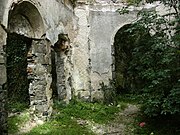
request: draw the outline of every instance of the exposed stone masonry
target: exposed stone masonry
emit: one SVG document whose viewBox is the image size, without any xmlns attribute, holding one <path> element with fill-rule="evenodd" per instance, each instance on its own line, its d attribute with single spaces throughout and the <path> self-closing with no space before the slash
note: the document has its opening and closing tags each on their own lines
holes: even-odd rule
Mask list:
<svg viewBox="0 0 180 135">
<path fill-rule="evenodd" d="M 71 79 L 71 72 L 70 72 L 72 67 L 71 60 L 71 49 L 70 42 L 69 38 L 67 34 L 59 34 L 58 40 L 53 47 L 53 57 L 52 55 L 54 62 L 53 61 L 54 70 L 56 70 L 51 72 L 54 74 L 54 78 L 53 79 L 56 83 L 54 87 L 56 87 L 53 89 L 57 90 L 58 99 L 60 100 L 64 100 L 65 102 L 69 102 L 69 99 L 70 101 L 72 95 L 71 90 L 72 92 L 71 87 L 72 84 Z"/>
<path fill-rule="evenodd" d="M 4 43 L 3 38 L 4 40 L 3 35 L 6 35 L 5 31 L 3 30 L 1 26 L 0 27 L 0 38 L 1 40 L 2 39 L 1 41 L 0 39 L 0 132 L 2 135 L 7 135 L 7 118 L 8 114 L 6 110 L 7 100 L 7 96 L 6 81 L 7 77 L 6 79 L 6 64 L 5 64 L 6 62 L 5 55 L 6 57 L 5 52 L 5 41 Z"/>
<path fill-rule="evenodd" d="M 29 60 L 28 64 L 28 68 L 30 71 L 28 75 L 29 75 L 30 82 L 29 87 L 30 101 L 31 109 L 36 113 L 34 114 L 38 117 L 47 116 L 51 114 L 52 110 L 52 91 L 51 87 L 52 79 L 50 72 L 51 72 L 51 57 L 50 46 L 49 42 L 45 39 L 44 40 L 36 41 L 33 42 L 31 50 L 29 52 L 29 58 L 31 55 L 31 60 Z M 37 116 L 36 114 L 37 112 Z"/>
<path fill-rule="evenodd" d="M 43 40 L 33 41 L 33 42 L 27 56 L 28 65 L 27 68 L 29 84 L 30 107 L 33 112 L 35 117 L 42 119 L 51 114 L 52 108 L 52 89 L 55 89 L 58 95 L 60 100 L 64 100 L 68 103 L 70 99 L 74 96 L 90 101 L 99 98 L 103 98 L 103 94 L 100 90 L 100 83 L 103 82 L 108 85 L 109 79 L 113 79 L 113 74 L 115 62 L 115 59 L 113 55 L 114 49 L 113 51 L 114 37 L 118 30 L 123 26 L 130 23 L 135 20 L 137 11 L 143 8 L 152 8 L 157 7 L 158 3 L 146 6 L 138 7 L 130 7 L 131 12 L 129 14 L 121 15 L 115 11 L 125 5 L 119 0 L 115 1 L 109 0 L 95 0 L 97 1 L 78 0 L 75 8 L 69 0 L 8 0 L 0 0 L 0 23 L 2 24 L 12 32 L 23 35 L 29 38 L 37 38 Z M 7 35 L 4 30 L 0 26 L 0 133 L 5 135 L 7 131 L 7 113 L 5 109 L 5 105 L 7 96 L 6 84 L 7 80 L 6 67 L 6 55 L 3 48 L 5 48 Z M 65 40 L 64 45 L 69 47 L 60 50 L 56 50 L 51 48 L 59 42 L 58 35 L 60 34 L 66 36 L 68 35 L 68 40 Z"/>
</svg>

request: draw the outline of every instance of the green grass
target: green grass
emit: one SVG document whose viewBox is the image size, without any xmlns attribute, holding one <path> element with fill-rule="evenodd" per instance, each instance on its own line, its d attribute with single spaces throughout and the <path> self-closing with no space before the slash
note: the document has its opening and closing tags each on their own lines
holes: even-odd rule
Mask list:
<svg viewBox="0 0 180 135">
<path fill-rule="evenodd" d="M 55 105 L 55 107 L 61 114 L 65 114 L 73 117 L 78 118 L 89 120 L 91 120 L 97 123 L 104 124 L 105 124 L 114 119 L 115 117 L 115 113 L 119 112 L 123 107 L 124 109 L 124 104 L 119 107 L 119 108 L 115 106 L 110 105 L 106 105 L 98 103 L 93 103 L 79 102 L 73 101 L 75 102 L 71 102 L 69 105 L 65 106 L 59 105 L 61 104 L 57 102 Z"/>
<path fill-rule="evenodd" d="M 32 129 L 29 133 L 28 133 L 24 135 L 94 135 L 93 133 L 89 131 L 86 127 L 78 125 L 76 121 L 72 119 L 66 118 L 66 117 L 60 120 L 54 120 L 46 123 L 42 125 L 36 127 Z"/>
<path fill-rule="evenodd" d="M 29 113 L 25 112 L 24 112 L 20 115 L 15 115 L 13 116 L 8 118 L 8 131 L 10 134 L 14 134 L 19 132 L 19 126 L 21 126 L 22 125 L 30 119 Z"/>
<path fill-rule="evenodd" d="M 73 100 L 67 105 L 61 102 L 57 101 L 54 102 L 54 111 L 52 116 L 49 121 L 32 129 L 29 133 L 23 135 L 94 135 L 94 133 L 90 130 L 88 125 L 84 124 L 78 124 L 77 120 L 84 120 L 93 121 L 100 124 L 107 124 L 113 121 L 116 117 L 116 112 L 117 113 L 127 108 L 128 104 L 140 105 L 142 97 L 138 95 L 129 94 L 125 94 L 118 97 L 118 106 L 109 105 L 105 105 L 100 103 L 92 103 L 82 102 L 75 100 Z M 142 112 L 140 112 L 139 115 L 132 116 L 132 120 L 129 121 L 127 117 L 122 117 L 122 120 L 119 121 L 136 131 L 132 134 L 137 135 L 148 135 L 152 134 L 157 135 L 176 135 L 180 134 L 180 117 L 178 116 L 169 117 L 165 116 L 164 118 L 148 118 L 144 116 Z M 19 115 L 13 116 L 8 118 L 9 134 L 17 134 L 19 131 L 19 126 L 23 125 L 30 118 L 29 114 L 24 112 Z M 12 111 L 15 110 L 15 112 L 26 109 L 26 106 L 20 103 L 16 103 L 9 106 Z M 140 127 L 138 123 L 144 122 L 146 123 L 144 127 Z M 131 132 L 130 130 L 126 133 Z M 133 121 L 134 118 L 134 123 Z M 131 129 L 126 129 L 129 130 Z"/>
<path fill-rule="evenodd" d="M 16 101 L 9 101 L 7 107 L 8 112 L 14 112 L 12 113 L 17 112 L 22 112 L 27 109 L 28 109 L 29 105 L 26 103 L 24 103 Z"/>
<path fill-rule="evenodd" d="M 172 116 L 165 115 L 167 116 L 151 117 L 152 118 L 145 116 L 146 115 L 142 112 L 138 112 L 140 113 L 136 116 L 135 115 L 134 122 L 132 123 L 128 123 L 131 124 L 134 128 L 135 130 L 134 135 L 153 135 L 180 135 L 180 116 L 178 115 Z M 144 100 L 143 97 L 144 99 L 143 95 L 142 95 L 125 94 L 118 97 L 118 102 L 122 102 L 119 104 L 128 103 L 133 104 L 141 106 L 143 103 L 142 101 Z M 140 128 L 139 123 L 144 122 L 146 123 L 144 127 L 141 127 Z"/>
<path fill-rule="evenodd" d="M 80 120 L 78 119 L 93 121 L 100 124 L 107 123 L 115 118 L 115 113 L 119 112 L 121 109 L 121 107 L 103 105 L 104 104 L 94 103 L 90 103 L 75 101 L 75 100 L 71 102 L 69 103 L 71 104 L 66 105 L 60 102 L 56 101 L 54 105 L 54 112 L 50 121 L 45 123 L 45 124 L 38 126 L 34 128 L 28 133 L 25 135 L 41 135 L 39 134 L 46 135 L 94 135 L 94 133 L 85 125 L 81 125 L 77 123 L 77 119 Z M 124 106 L 123 104 L 122 107 Z"/>
<path fill-rule="evenodd" d="M 28 114 L 25 110 L 28 108 L 28 104 L 26 103 L 24 103 L 16 101 L 11 100 L 11 101 L 8 102 L 7 109 L 9 113 L 16 113 L 18 112 L 19 114 L 14 115 L 8 118 L 8 131 L 9 133 L 14 134 L 18 132 L 19 132 L 19 126 L 22 125 L 30 119 L 29 112 Z"/>
<path fill-rule="evenodd" d="M 143 103 L 142 102 L 143 96 L 141 95 L 133 94 L 129 93 L 131 94 L 123 94 L 118 96 L 118 103 L 122 104 L 120 103 L 129 104 L 134 104 L 135 105 Z"/>
</svg>

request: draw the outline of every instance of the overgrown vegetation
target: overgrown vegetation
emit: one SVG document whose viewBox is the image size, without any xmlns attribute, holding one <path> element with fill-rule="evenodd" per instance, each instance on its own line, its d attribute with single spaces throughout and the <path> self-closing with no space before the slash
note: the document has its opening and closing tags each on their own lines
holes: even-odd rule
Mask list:
<svg viewBox="0 0 180 135">
<path fill-rule="evenodd" d="M 117 106 L 108 105 L 104 105 L 99 103 L 93 103 L 83 102 L 75 100 L 71 101 L 69 105 L 64 104 L 63 102 L 55 101 L 54 107 L 54 111 L 49 121 L 32 129 L 30 132 L 23 134 L 30 135 L 40 135 L 38 134 L 47 135 L 84 135 L 82 134 L 89 135 L 94 135 L 90 128 L 85 121 L 91 121 L 95 123 L 98 123 L 102 125 L 107 124 L 113 124 L 114 121 L 119 122 L 120 126 L 123 123 L 126 127 L 124 135 L 148 135 L 152 133 L 159 135 L 177 135 L 178 128 L 177 123 L 175 123 L 174 119 L 178 120 L 175 116 L 172 120 L 165 118 L 166 119 L 158 118 L 149 118 L 145 116 L 140 112 L 139 115 L 129 112 L 130 114 L 128 116 L 126 110 L 123 115 L 117 115 L 123 113 L 125 109 L 129 108 L 129 105 L 131 104 L 137 105 L 142 97 L 130 94 L 126 94 L 118 97 L 118 102 Z M 19 129 L 29 118 L 29 113 L 22 113 L 19 115 L 15 115 L 9 118 L 8 122 L 9 126 L 9 134 L 16 134 L 20 133 Z M 145 121 L 145 126 L 141 127 L 138 124 Z M 162 123 L 166 123 L 165 125 Z"/>
<path fill-rule="evenodd" d="M 26 123 L 29 119 L 30 121 L 30 116 L 28 112 L 23 112 L 22 114 L 18 115 L 14 115 L 8 118 L 8 130 L 9 134 L 15 134 L 19 132 L 19 127 Z"/>
<path fill-rule="evenodd" d="M 106 86 L 103 82 L 101 83 L 100 84 L 101 88 L 100 88 L 103 93 L 103 103 L 107 105 L 111 104 L 112 105 L 117 105 L 117 96 L 115 82 L 113 80 L 109 80 L 109 84 L 107 85 Z"/>
<path fill-rule="evenodd" d="M 137 127 L 135 133 L 136 134 L 146 135 L 147 134 L 170 135 L 175 135 L 180 133 L 179 127 L 180 123 L 179 117 L 180 115 L 180 99 L 179 101 L 180 93 L 180 38 L 180 1 L 174 0 L 171 1 L 167 0 L 163 0 L 162 3 L 164 3 L 169 10 L 165 15 L 160 15 L 155 11 L 140 11 L 138 15 L 138 20 L 130 25 L 130 26 L 123 31 L 127 38 L 126 49 L 124 49 L 121 42 L 119 44 L 118 49 L 125 53 L 126 56 L 129 52 L 130 53 L 128 61 L 125 59 L 126 70 L 120 71 L 125 77 L 125 86 L 129 86 L 129 94 L 131 98 L 133 93 L 133 95 L 137 95 L 140 99 L 142 106 L 142 112 L 137 118 L 135 122 L 137 124 L 138 121 L 144 121 L 145 125 L 144 127 Z M 120 12 L 121 14 L 128 13 L 128 7 L 124 7 Z M 126 53 L 128 45 L 131 45 L 131 48 Z M 122 40 L 118 38 L 114 39 L 121 41 Z M 120 38 L 124 38 L 121 34 Z M 124 57 L 118 56 L 122 59 Z"/>
<path fill-rule="evenodd" d="M 127 70 L 126 75 L 129 79 L 129 82 L 134 86 L 131 92 L 138 95 L 141 95 L 142 105 L 142 109 L 144 114 L 151 118 L 145 118 L 150 122 L 149 126 L 146 130 L 152 129 L 156 130 L 158 134 L 174 134 L 179 134 L 178 126 L 180 122 L 179 119 L 174 118 L 179 117 L 180 113 L 180 99 L 179 101 L 180 93 L 180 0 L 162 0 L 161 2 L 166 5 L 167 11 L 164 15 L 160 15 L 155 11 L 140 11 L 138 15 L 139 19 L 130 26 L 125 32 L 131 34 L 131 37 L 135 36 L 135 41 L 132 48 L 131 52 L 132 56 L 127 66 Z M 168 132 L 166 127 L 162 122 L 165 118 L 167 123 L 168 122 L 172 124 L 169 129 L 173 129 Z M 123 8 L 120 13 L 128 13 L 127 8 Z M 139 35 L 139 38 L 137 38 L 137 32 L 144 32 Z M 138 133 L 141 134 L 151 134 L 145 131 L 144 133 Z M 141 39 L 142 35 L 147 33 L 148 34 Z M 154 124 L 154 126 L 150 125 Z"/>
<path fill-rule="evenodd" d="M 27 135 L 35 135 L 39 134 L 54 135 L 79 135 L 83 134 L 90 135 L 94 134 L 84 125 L 79 124 L 76 120 L 87 120 L 102 124 L 106 124 L 116 118 L 116 113 L 117 113 L 127 107 L 127 102 L 134 103 L 138 101 L 142 104 L 142 111 L 133 124 L 135 124 L 136 130 L 134 134 L 147 135 L 151 134 L 164 135 L 176 135 L 180 133 L 179 127 L 180 119 L 180 99 L 179 101 L 180 93 L 180 20 L 180 1 L 176 0 L 162 0 L 169 8 L 173 8 L 172 12 L 168 12 L 168 14 L 160 15 L 154 11 L 143 11 L 139 12 L 139 19 L 128 27 L 125 31 L 125 34 L 130 34 L 129 38 L 133 38 L 129 44 L 134 43 L 127 53 L 130 53 L 130 56 L 126 62 L 126 68 L 124 71 L 126 83 L 123 87 L 128 85 L 130 90 L 128 96 L 127 94 L 122 96 L 118 99 L 117 94 L 123 94 L 122 92 L 118 93 L 116 84 L 112 83 L 111 85 L 107 86 L 102 83 L 101 86 L 104 93 L 104 102 L 106 105 L 98 103 L 92 103 L 80 102 L 76 100 L 71 101 L 70 104 L 66 105 L 57 101 L 54 106 L 54 112 L 50 121 L 31 130 Z M 10 133 L 14 133 L 18 131 L 18 124 L 23 123 L 26 118 L 13 116 L 9 118 Z M 17 103 L 15 112 L 21 110 L 22 106 Z M 145 126 L 138 126 L 139 122 L 143 122 Z M 127 46 L 122 50 L 124 51 L 128 50 Z M 13 110 L 13 105 L 8 107 Z M 112 105 L 118 105 L 119 107 Z"/>
<path fill-rule="evenodd" d="M 13 103 L 12 99 L 10 102 L 9 100 L 7 107 L 7 111 L 10 113 L 19 113 L 25 111 L 27 108 L 28 110 L 29 105 L 25 102 L 21 102 L 15 101 Z"/>
<path fill-rule="evenodd" d="M 75 120 L 70 117 L 61 117 L 61 119 L 56 118 L 58 119 L 51 121 L 50 121 L 42 125 L 36 127 L 32 129 L 29 133 L 25 134 L 26 135 L 40 135 L 38 134 L 45 135 L 85 135 L 83 134 L 88 135 L 95 135 L 92 132 L 85 127 L 78 124 Z"/>
<path fill-rule="evenodd" d="M 107 123 L 115 118 L 115 113 L 119 112 L 121 109 L 125 107 L 125 105 L 123 105 L 119 108 L 115 106 L 109 106 L 97 103 L 93 103 L 81 102 L 76 100 L 72 100 L 68 105 L 61 103 L 63 102 L 56 101 L 54 107 L 54 112 L 50 121 L 31 130 L 27 135 L 35 135 L 39 134 L 54 135 L 82 135 L 84 134 L 89 135 L 93 135 L 94 133 L 84 125 L 77 122 L 79 120 L 84 120 L 93 121 L 97 123 L 103 124 Z"/>
<path fill-rule="evenodd" d="M 7 46 L 6 50 L 7 54 L 7 86 L 9 102 L 15 102 L 13 101 L 24 102 L 29 103 L 29 94 L 28 90 L 29 84 L 27 77 L 27 55 L 29 48 L 31 45 L 32 40 L 21 35 L 19 35 L 15 33 L 8 33 L 7 40 Z"/>
<path fill-rule="evenodd" d="M 179 135 L 180 130 L 180 124 L 179 126 L 180 121 L 179 116 L 166 116 L 156 117 L 150 118 L 146 116 L 142 113 L 138 113 L 140 114 L 136 117 L 135 118 L 134 125 L 133 125 L 135 128 L 134 134 L 137 135 Z M 146 124 L 143 127 L 139 126 L 141 122 L 143 122 Z"/>
<path fill-rule="evenodd" d="M 132 52 L 132 59 L 129 65 L 128 73 L 131 78 L 141 81 L 141 88 L 136 91 L 143 93 L 145 99 L 144 102 L 144 112 L 149 116 L 155 116 L 163 114 L 163 115 L 170 114 L 180 114 L 180 99 L 179 101 L 180 93 L 180 62 L 178 61 L 180 58 L 180 49 L 179 42 L 180 44 L 179 36 L 180 38 L 179 31 L 179 21 L 178 14 L 174 13 L 169 14 L 162 16 L 158 15 L 155 11 L 143 11 L 139 13 L 140 19 L 132 25 L 134 26 L 127 30 L 131 31 L 143 29 L 145 33 L 149 32 L 152 36 L 145 39 L 139 39 L 138 43 L 135 46 Z M 172 19 L 173 15 L 174 19 Z"/>
</svg>

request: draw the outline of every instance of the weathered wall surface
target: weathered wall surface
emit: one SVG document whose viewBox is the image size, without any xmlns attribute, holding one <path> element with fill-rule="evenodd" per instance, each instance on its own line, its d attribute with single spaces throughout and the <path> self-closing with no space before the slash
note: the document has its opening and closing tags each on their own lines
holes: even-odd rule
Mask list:
<svg viewBox="0 0 180 135">
<path fill-rule="evenodd" d="M 5 109 L 7 94 L 6 88 L 5 85 L 7 77 L 6 76 L 6 69 L 5 62 L 6 64 L 5 57 L 5 53 L 3 48 L 4 48 L 6 38 L 6 34 L 4 30 L 3 30 L 1 26 L 0 27 L 0 133 L 3 133 L 1 134 L 6 135 L 7 133 L 7 113 Z M 0 22 L 2 21 L 4 10 L 4 2 L 6 1 L 0 0 Z"/>
<path fill-rule="evenodd" d="M 75 9 L 75 15 L 79 17 L 78 24 L 78 35 L 75 41 L 74 48 L 73 63 L 74 61 L 74 73 L 73 75 L 75 87 L 74 88 L 77 96 L 79 92 L 80 97 L 84 97 L 93 99 L 99 97 L 99 95 L 101 99 L 102 94 L 98 91 L 100 87 L 99 83 L 103 82 L 108 85 L 109 79 L 112 79 L 113 57 L 112 58 L 113 48 L 113 42 L 115 34 L 119 28 L 126 24 L 130 23 L 136 18 L 136 14 L 137 13 L 133 12 L 127 15 L 120 15 L 115 11 L 123 5 L 121 3 L 120 5 L 114 4 L 107 4 L 103 5 L 102 3 L 93 4 L 89 4 L 80 0 L 81 3 Z"/>
<path fill-rule="evenodd" d="M 6 101 L 7 97 L 7 93 L 6 86 L 5 87 L 7 77 L 6 76 L 6 67 L 5 62 L 6 64 L 5 57 L 5 53 L 3 47 L 4 49 L 5 42 L 5 38 L 6 34 L 2 28 L 0 26 L 0 133 L 4 134 L 3 135 L 7 134 L 7 110 L 6 112 L 5 107 L 7 100 Z"/>
<path fill-rule="evenodd" d="M 128 24 L 135 20 L 136 16 L 136 12 L 133 12 L 129 14 L 125 15 L 121 15 L 117 12 L 116 11 L 119 7 L 114 6 L 114 7 L 109 6 L 111 5 L 102 6 L 96 5 L 98 6 L 94 6 L 90 7 L 90 23 L 91 29 L 89 38 L 90 40 L 90 48 L 91 48 L 90 52 L 91 66 L 92 66 L 91 75 L 92 88 L 96 91 L 99 87 L 99 82 L 103 82 L 108 85 L 109 79 L 112 79 L 113 63 L 113 54 L 112 56 L 113 50 L 113 44 L 115 34 L 119 28 L 126 24 Z"/>
<path fill-rule="evenodd" d="M 86 100 L 91 100 L 95 98 L 99 98 L 103 95 L 99 90 L 101 81 L 108 85 L 109 79 L 113 78 L 114 65 L 113 48 L 115 34 L 121 27 L 132 22 L 136 17 L 137 10 L 142 9 L 142 7 L 138 8 L 130 7 L 131 11 L 130 14 L 120 15 L 115 11 L 124 5 L 118 1 L 108 0 L 100 0 L 96 1 L 90 0 L 79 0 L 76 7 L 73 10 L 71 3 L 67 0 L 0 0 L 0 22 L 7 28 L 9 28 L 13 31 L 32 37 L 39 38 L 43 35 L 44 40 L 40 42 L 33 42 L 32 47 L 32 51 L 29 55 L 38 56 L 32 60 L 37 64 L 29 63 L 29 68 L 33 68 L 36 78 L 31 84 L 30 87 L 31 94 L 36 96 L 31 97 L 31 106 L 35 100 L 39 100 L 38 106 L 35 106 L 35 110 L 43 110 L 42 113 L 50 107 L 45 105 L 51 105 L 51 99 L 52 91 L 50 86 L 52 81 L 51 72 L 52 60 L 48 57 L 51 57 L 51 48 L 58 40 L 58 36 L 60 33 L 67 34 L 70 41 L 69 45 L 70 47 L 68 52 L 59 57 L 55 57 L 57 78 L 60 78 L 56 85 L 59 87 L 64 86 L 59 90 L 66 96 L 63 96 L 65 101 L 70 100 L 73 95 L 77 96 Z M 6 45 L 6 34 L 0 26 L 0 121 L 1 125 L 0 129 L 4 129 L 6 121 L 6 115 L 4 108 L 6 96 L 6 91 L 5 87 L 6 79 L 6 69 L 5 52 L 2 47 Z M 28 2 L 35 7 L 39 13 L 40 18 L 41 21 L 33 15 L 37 13 L 29 7 L 25 6 L 22 8 L 26 13 L 28 20 L 18 15 L 13 19 L 9 17 L 9 13 L 14 11 L 15 7 L 24 1 Z M 47 99 L 43 107 L 41 103 L 42 99 Z M 12 19 L 12 24 L 7 22 Z M 19 25 L 12 26 L 17 23 Z"/>
<path fill-rule="evenodd" d="M 77 36 L 74 42 L 73 53 L 73 60 L 74 68 L 72 78 L 73 76 L 73 84 L 74 92 L 75 96 L 81 97 L 87 100 L 90 99 L 90 84 L 91 86 L 90 79 L 90 68 L 89 51 L 90 51 L 89 44 L 89 31 L 90 31 L 88 19 L 89 11 L 88 11 L 86 6 L 83 8 L 76 8 L 75 10 L 75 14 L 78 18 L 78 27 Z"/>
<path fill-rule="evenodd" d="M 67 33 L 69 36 L 72 41 L 73 39 L 75 34 L 74 33 L 74 28 L 75 30 L 74 24 L 76 19 L 74 15 L 73 14 L 72 7 L 68 6 L 68 7 L 64 5 L 61 1 L 54 0 L 48 1 L 50 0 L 42 0 L 44 1 L 38 0 L 25 0 L 23 1 L 28 1 L 34 5 L 38 10 L 43 18 L 44 24 L 45 29 L 43 34 L 45 33 L 47 34 L 47 38 L 52 42 L 53 45 L 58 39 L 58 34 L 61 33 Z M 9 10 L 12 10 L 14 5 L 20 3 L 19 0 L 7 0 L 5 6 L 5 11 L 4 11 L 2 23 L 6 26 L 8 25 L 8 16 Z"/>
<path fill-rule="evenodd" d="M 132 6 L 129 7 L 130 13 L 128 14 L 120 15 L 117 10 L 125 5 L 119 0 L 113 1 L 115 0 L 99 0 L 95 1 L 91 0 L 78 0 L 76 8 L 74 10 L 75 14 L 78 18 L 78 27 L 77 36 L 74 43 L 73 54 L 73 62 L 74 66 L 73 79 L 74 88 L 76 96 L 85 97 L 88 99 L 101 98 L 102 94 L 99 90 L 100 88 L 100 83 L 103 82 L 108 85 L 109 79 L 113 79 L 115 62 L 114 56 L 114 39 L 115 35 L 119 29 L 125 25 L 133 22 L 137 17 L 137 12 L 142 9 L 152 9 L 156 7 L 159 3 L 141 5 L 140 7 L 136 7 Z"/>
<path fill-rule="evenodd" d="M 32 108 L 35 112 L 39 111 L 41 116 L 51 112 L 52 97 L 51 80 L 52 82 L 51 71 L 51 44 L 52 46 L 58 41 L 58 34 L 62 33 L 66 35 L 67 33 L 72 45 L 72 43 L 76 34 L 76 26 L 77 18 L 78 17 L 74 16 L 73 9 L 71 3 L 67 0 L 63 1 L 57 0 L 23 0 L 30 4 L 25 5 L 22 9 L 22 11 L 18 10 L 16 12 L 15 8 L 23 2 L 22 0 L 0 0 L 0 23 L 12 31 L 25 35 L 29 37 L 42 38 L 41 36 L 43 35 L 44 40 L 38 41 L 33 42 L 31 50 L 29 57 L 36 55 L 36 57 L 29 60 L 35 63 L 28 63 L 28 67 L 30 70 L 35 76 L 30 84 L 29 88 L 31 97 L 31 104 Z M 4 47 L 6 44 L 6 37 L 7 35 L 4 31 L 0 25 L 0 133 L 5 134 L 7 113 L 5 110 L 5 106 L 7 91 L 5 88 L 6 78 L 7 78 L 6 69 L 6 61 Z M 71 56 L 68 54 L 64 56 L 65 60 L 64 68 L 66 78 L 65 81 L 66 86 L 65 92 L 68 93 L 67 100 L 71 99 L 71 79 L 68 78 L 72 73 Z M 27 5 L 33 5 L 38 11 L 42 20 L 41 25 L 36 17 L 37 12 L 34 12 L 31 8 L 32 6 Z M 17 15 L 12 19 L 15 14 L 11 16 L 9 13 L 17 12 L 18 14 L 23 11 L 26 12 L 25 14 L 28 19 L 22 17 Z M 10 25 L 9 19 L 13 22 Z M 26 10 L 30 10 L 29 14 Z M 47 113 L 43 113 L 47 111 Z"/>
</svg>

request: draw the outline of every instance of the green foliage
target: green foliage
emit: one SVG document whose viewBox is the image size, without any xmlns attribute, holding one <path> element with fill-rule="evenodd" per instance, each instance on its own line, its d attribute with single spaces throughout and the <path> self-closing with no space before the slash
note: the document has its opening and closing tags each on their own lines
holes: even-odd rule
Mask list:
<svg viewBox="0 0 180 135">
<path fill-rule="evenodd" d="M 137 117 L 135 118 L 134 123 L 135 130 L 134 134 L 137 135 L 152 135 L 179 135 L 180 131 L 180 121 L 179 116 L 164 116 L 152 118 L 147 117 L 143 115 L 141 114 L 143 113 L 139 113 Z M 145 122 L 145 126 L 144 127 L 140 127 L 139 125 L 141 122 Z"/>
<path fill-rule="evenodd" d="M 145 37 L 142 39 L 138 39 L 132 52 L 132 59 L 129 64 L 128 75 L 133 78 L 133 77 L 141 83 L 141 87 L 138 87 L 135 83 L 137 92 L 143 93 L 144 99 L 144 112 L 149 116 L 156 116 L 162 114 L 164 115 L 169 114 L 180 114 L 180 99 L 179 101 L 180 93 L 180 56 L 179 49 L 180 51 L 179 41 L 180 43 L 179 36 L 179 19 L 177 19 L 178 14 L 174 13 L 162 16 L 158 15 L 155 11 L 141 11 L 139 14 L 140 18 L 127 30 L 130 31 L 135 31 L 144 30 L 144 34 L 148 32 L 150 36 Z M 174 19 L 168 19 L 173 16 L 174 16 Z M 173 31 L 175 32 L 173 35 Z"/>
<path fill-rule="evenodd" d="M 140 105 L 142 102 L 142 95 L 138 94 L 127 93 L 125 94 L 119 95 L 118 98 L 118 104 L 124 103 L 129 104 Z"/>
<path fill-rule="evenodd" d="M 24 134 L 27 135 L 41 135 L 39 134 L 44 135 L 94 135 L 93 133 L 89 131 L 86 127 L 80 125 L 74 120 L 69 117 L 70 118 L 64 117 L 62 117 L 60 121 L 59 119 L 48 122 L 42 125 L 40 125 L 34 128 L 28 133 Z"/>
<path fill-rule="evenodd" d="M 30 118 L 29 113 L 23 112 L 25 113 L 20 114 L 22 115 L 16 115 L 18 116 L 15 115 L 8 118 L 8 131 L 10 134 L 14 134 L 19 132 L 19 126 L 20 126 L 27 122 Z"/>
<path fill-rule="evenodd" d="M 91 130 L 86 127 L 86 124 L 82 125 L 77 123 L 77 120 L 87 120 L 92 121 L 103 124 L 103 123 L 107 123 L 115 118 L 115 113 L 116 113 L 122 108 L 118 108 L 114 106 L 108 106 L 101 104 L 96 103 L 92 103 L 80 102 L 76 100 L 73 100 L 67 105 L 61 102 L 57 101 L 55 101 L 54 108 L 54 112 L 50 121 L 42 125 L 36 127 L 31 130 L 27 135 L 36 135 L 38 134 L 49 135 L 94 135 Z"/>
<path fill-rule="evenodd" d="M 23 102 L 28 102 L 29 98 L 28 89 L 29 83 L 27 77 L 27 56 L 28 50 L 31 44 L 31 39 L 29 39 L 21 35 L 19 35 L 15 33 L 8 33 L 7 40 L 7 46 L 6 50 L 7 54 L 7 84 L 8 96 L 9 100 L 13 101 L 15 100 Z"/>
<path fill-rule="evenodd" d="M 23 103 L 16 101 L 18 102 L 14 101 L 9 102 L 11 101 L 9 101 L 7 107 L 8 112 L 13 112 L 13 113 L 17 112 L 21 112 L 25 110 L 29 107 L 27 104 L 28 103 Z"/>
<path fill-rule="evenodd" d="M 102 83 L 100 83 L 101 89 L 102 90 L 104 95 L 104 99 L 103 100 L 104 104 L 108 105 L 111 104 L 116 105 L 117 104 L 117 100 L 116 89 L 115 82 L 114 82 L 111 80 L 109 80 L 109 85 L 105 85 L 102 81 Z"/>
<path fill-rule="evenodd" d="M 116 106 L 109 106 L 98 103 L 92 103 L 80 102 L 75 100 L 73 101 L 69 103 L 71 104 L 64 106 L 62 106 L 60 102 L 60 104 L 58 103 L 55 104 L 55 108 L 57 108 L 60 112 L 60 113 L 59 117 L 63 117 L 64 115 L 70 117 L 79 118 L 84 119 L 91 120 L 97 123 L 106 123 L 113 119 L 114 119 L 114 114 L 118 112 L 121 108 L 117 108 Z"/>
</svg>

